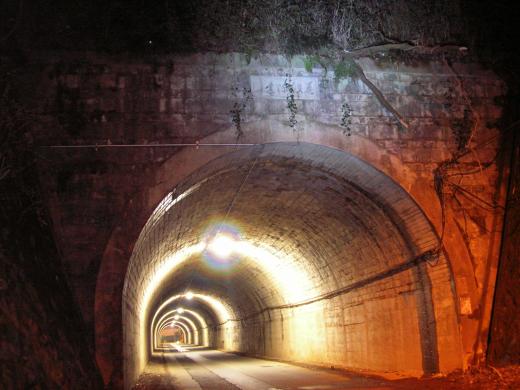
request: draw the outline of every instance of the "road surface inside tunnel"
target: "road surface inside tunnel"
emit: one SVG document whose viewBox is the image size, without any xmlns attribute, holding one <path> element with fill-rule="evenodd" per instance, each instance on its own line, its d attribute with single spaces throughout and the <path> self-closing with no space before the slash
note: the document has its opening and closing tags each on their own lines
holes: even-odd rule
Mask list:
<svg viewBox="0 0 520 390">
<path fill-rule="evenodd" d="M 184 352 L 173 352 L 156 357 L 151 361 L 133 389 L 138 390 L 158 389 L 163 390 L 171 389 L 234 390 L 261 390 L 294 389 L 308 390 L 331 389 L 389 389 L 396 388 L 391 381 L 338 371 L 304 367 L 280 362 L 247 357 L 204 348 L 185 347 Z"/>
</svg>

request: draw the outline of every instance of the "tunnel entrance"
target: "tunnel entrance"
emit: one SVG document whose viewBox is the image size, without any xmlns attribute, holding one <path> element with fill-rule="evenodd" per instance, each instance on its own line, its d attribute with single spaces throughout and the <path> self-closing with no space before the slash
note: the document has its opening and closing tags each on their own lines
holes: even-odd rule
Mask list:
<svg viewBox="0 0 520 390">
<path fill-rule="evenodd" d="M 130 388 L 153 355 L 169 353 L 162 340 L 162 333 L 175 329 L 187 343 L 271 358 L 315 364 L 380 371 L 396 371 L 417 375 L 460 368 L 461 346 L 452 276 L 436 233 L 423 213 L 406 191 L 384 174 L 351 154 L 320 145 L 301 143 L 274 143 L 248 147 L 219 156 L 175 185 L 156 208 L 145 225 L 135 246 L 127 271 L 123 293 L 124 368 L 125 386 Z"/>
</svg>

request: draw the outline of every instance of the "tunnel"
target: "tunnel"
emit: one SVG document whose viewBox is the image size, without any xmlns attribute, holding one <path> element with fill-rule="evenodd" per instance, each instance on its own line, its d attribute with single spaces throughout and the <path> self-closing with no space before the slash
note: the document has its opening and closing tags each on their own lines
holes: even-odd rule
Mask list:
<svg viewBox="0 0 520 390">
<path fill-rule="evenodd" d="M 174 343 L 161 343 L 161 332 L 169 328 L 178 328 L 187 344 L 279 360 L 348 368 L 396 371 L 417 375 L 438 373 L 460 366 L 460 343 L 454 285 L 448 261 L 435 231 L 423 212 L 407 192 L 389 177 L 369 164 L 347 152 L 322 145 L 299 142 L 278 142 L 238 148 L 213 159 L 189 175 L 163 196 L 140 233 L 127 268 L 123 293 L 124 378 L 127 389 L 133 384 L 154 356 L 171 353 Z"/>
<path fill-rule="evenodd" d="M 207 0 L 146 2 L 130 0 L 89 1 L 5 0 L 0 7 L 0 389 L 247 390 L 389 388 L 520 388 L 520 244 L 519 169 L 520 153 L 520 61 L 510 42 L 520 22 L 509 1 L 471 2 L 458 0 L 378 1 L 329 0 L 223 1 Z"/>
</svg>

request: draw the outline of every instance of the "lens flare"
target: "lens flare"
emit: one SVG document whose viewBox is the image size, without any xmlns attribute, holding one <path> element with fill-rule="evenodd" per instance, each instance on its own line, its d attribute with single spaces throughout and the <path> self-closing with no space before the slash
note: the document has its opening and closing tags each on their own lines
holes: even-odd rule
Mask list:
<svg viewBox="0 0 520 390">
<path fill-rule="evenodd" d="M 239 231 L 233 224 L 219 222 L 221 223 L 212 223 L 206 230 L 203 236 L 203 241 L 205 244 L 203 255 L 210 269 L 217 271 L 230 271 L 235 263 L 239 258 L 236 253 L 235 248 L 241 239 Z"/>
<path fill-rule="evenodd" d="M 220 233 L 214 237 L 207 246 L 207 250 L 209 250 L 213 255 L 222 260 L 227 260 L 234 251 L 235 240 L 231 237 L 227 235 Z"/>
</svg>

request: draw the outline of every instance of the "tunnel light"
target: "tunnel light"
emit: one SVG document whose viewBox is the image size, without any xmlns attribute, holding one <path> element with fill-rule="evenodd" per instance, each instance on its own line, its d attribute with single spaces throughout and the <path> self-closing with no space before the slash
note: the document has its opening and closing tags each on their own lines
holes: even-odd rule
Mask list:
<svg viewBox="0 0 520 390">
<path fill-rule="evenodd" d="M 217 234 L 211 241 L 208 245 L 207 248 L 212 254 L 221 259 L 226 259 L 232 254 L 234 250 L 235 240 L 227 235 L 223 234 Z"/>
<path fill-rule="evenodd" d="M 185 295 L 185 296 L 187 300 L 191 300 L 193 297 L 193 293 L 191 292 L 187 292 Z"/>
<path fill-rule="evenodd" d="M 177 320 L 181 317 L 179 315 L 175 315 L 174 318 L 176 320 Z"/>
<path fill-rule="evenodd" d="M 184 310 L 182 307 L 178 307 L 180 308 L 177 308 L 177 312 L 181 314 L 185 311 Z"/>
</svg>

